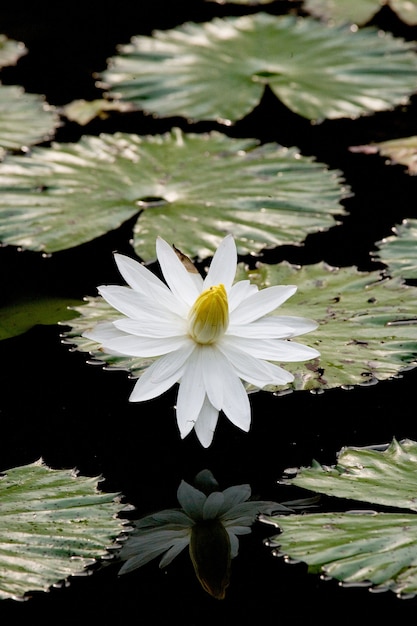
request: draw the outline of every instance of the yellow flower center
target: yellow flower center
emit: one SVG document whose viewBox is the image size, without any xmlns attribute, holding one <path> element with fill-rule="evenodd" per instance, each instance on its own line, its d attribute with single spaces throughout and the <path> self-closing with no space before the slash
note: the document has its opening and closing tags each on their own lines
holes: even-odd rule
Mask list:
<svg viewBox="0 0 417 626">
<path fill-rule="evenodd" d="M 217 341 L 225 332 L 228 326 L 229 320 L 228 302 L 226 290 L 223 284 L 210 287 L 199 295 L 189 313 L 189 334 L 197 343 L 204 344 L 211 344 Z"/>
</svg>

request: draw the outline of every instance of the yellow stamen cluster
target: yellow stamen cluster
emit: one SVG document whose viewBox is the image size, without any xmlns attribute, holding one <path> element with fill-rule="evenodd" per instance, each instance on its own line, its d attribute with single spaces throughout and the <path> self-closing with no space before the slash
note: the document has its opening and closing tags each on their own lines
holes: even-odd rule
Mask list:
<svg viewBox="0 0 417 626">
<path fill-rule="evenodd" d="M 210 287 L 199 295 L 189 313 L 189 334 L 197 343 L 204 344 L 211 344 L 217 341 L 225 332 L 228 326 L 229 320 L 228 300 L 226 290 L 223 284 Z"/>
</svg>

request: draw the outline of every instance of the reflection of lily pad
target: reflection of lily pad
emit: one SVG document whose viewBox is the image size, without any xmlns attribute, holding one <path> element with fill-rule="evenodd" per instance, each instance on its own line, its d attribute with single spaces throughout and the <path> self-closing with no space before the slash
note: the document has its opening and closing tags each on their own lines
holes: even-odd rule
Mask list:
<svg viewBox="0 0 417 626">
<path fill-rule="evenodd" d="M 331 227 L 336 223 L 333 216 L 345 212 L 339 202 L 347 193 L 341 184 L 340 173 L 299 154 L 296 148 L 287 149 L 271 143 L 260 146 L 254 139 L 231 139 L 219 133 L 186 135 L 175 129 L 170 135 L 142 137 L 126 134 L 86 136 L 75 144 L 55 144 L 50 148 L 35 148 L 29 157 L 9 155 L 0 166 L 0 239 L 3 243 L 52 252 L 79 245 L 98 237 L 141 212 L 135 228 L 133 244 L 138 255 L 147 261 L 155 257 L 155 237 L 161 236 L 192 255 L 208 256 L 227 232 L 233 232 L 240 253 L 255 253 L 268 246 L 301 243 L 309 233 Z"/>
<path fill-rule="evenodd" d="M 395 12 L 401 20 L 408 24 L 413 24 L 417 23 L 417 0 L 327 0 L 305 0 L 304 4 L 304 8 L 313 15 L 320 18 L 340 22 L 350 21 L 357 24 L 363 24 L 369 21 L 374 15 L 380 11 L 382 5 L 388 5 Z"/>
<path fill-rule="evenodd" d="M 77 301 L 52 297 L 33 296 L 4 306 L 0 307 L 0 340 L 16 336 L 25 332 L 37 324 L 51 325 L 69 319 L 76 315 L 75 310 L 68 308 L 77 305 Z"/>
<path fill-rule="evenodd" d="M 334 269 L 321 264 L 296 268 L 284 262 L 274 266 L 260 265 L 256 270 L 248 270 L 240 264 L 238 271 L 238 280 L 248 278 L 261 288 L 277 284 L 293 284 L 299 286 L 296 294 L 277 310 L 277 314 L 303 316 L 316 320 L 320 324 L 318 329 L 303 338 L 303 343 L 319 350 L 321 354 L 320 359 L 309 363 L 285 363 L 285 368 L 295 374 L 295 381 L 288 387 L 298 389 L 323 389 L 369 383 L 389 378 L 408 366 L 414 366 L 417 355 L 417 289 L 403 284 L 399 279 L 381 280 L 379 273 L 360 273 L 354 268 Z M 95 358 L 110 366 L 122 368 L 132 372 L 134 376 L 139 376 L 152 360 L 105 355 L 98 344 L 81 336 L 83 332 L 90 330 L 99 322 L 116 320 L 120 315 L 100 297 L 88 299 L 86 305 L 76 308 L 80 316 L 68 322 L 70 330 L 64 334 L 66 340 L 79 350 L 91 353 Z"/>
<path fill-rule="evenodd" d="M 116 499 L 116 494 L 100 492 L 96 489 L 100 479 L 78 476 L 72 471 L 52 470 L 39 461 L 29 465 L 10 469 L 0 479 L 0 566 L 1 570 L 0 587 L 0 599 L 13 598 L 22 598 L 30 591 L 46 591 L 50 586 L 80 573 L 97 560 L 108 555 L 108 547 L 123 531 L 123 522 L 115 516 L 124 508 Z"/>
<path fill-rule="evenodd" d="M 0 68 L 10 65 L 15 64 L 20 57 L 27 53 L 27 49 L 23 43 L 10 39 L 4 34 L 0 34 Z"/>
<path fill-rule="evenodd" d="M 417 279 L 417 219 L 408 219 L 393 229 L 394 234 L 377 243 L 380 252 L 374 254 L 375 258 L 388 266 L 387 272 L 392 276 L 398 276 L 404 279 Z"/>
<path fill-rule="evenodd" d="M 368 584 L 376 590 L 391 590 L 401 596 L 408 597 L 417 595 L 417 508 L 415 494 L 416 489 L 417 443 L 408 439 L 399 443 L 395 440 L 386 448 L 344 448 L 339 454 L 336 466 L 324 466 L 314 463 L 311 468 L 301 468 L 294 477 L 284 481 L 300 487 L 332 496 L 406 510 L 398 513 L 361 511 L 341 513 L 322 513 L 285 516 L 262 517 L 262 521 L 275 524 L 282 533 L 267 541 L 277 555 L 285 555 L 293 560 L 306 562 L 311 573 L 321 573 L 348 584 Z"/>
<path fill-rule="evenodd" d="M 101 77 L 113 96 L 135 103 L 137 107 L 162 116 L 178 115 L 195 119 L 216 119 L 234 121 L 244 117 L 258 104 L 267 85 L 286 106 L 302 116 L 312 119 L 355 117 L 365 113 L 389 109 L 407 99 L 417 88 L 417 59 L 413 44 L 371 28 L 354 31 L 348 27 L 329 27 L 311 18 L 299 18 L 258 13 L 253 15 L 218 19 L 203 24 L 187 23 L 173 30 L 154 32 L 152 37 L 138 36 L 119 48 L 119 54 L 110 59 L 108 67 Z"/>
</svg>

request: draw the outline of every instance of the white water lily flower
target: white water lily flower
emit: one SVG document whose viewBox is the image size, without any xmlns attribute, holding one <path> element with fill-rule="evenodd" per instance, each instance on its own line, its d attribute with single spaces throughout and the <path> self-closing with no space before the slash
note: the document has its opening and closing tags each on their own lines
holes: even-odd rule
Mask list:
<svg viewBox="0 0 417 626">
<path fill-rule="evenodd" d="M 205 279 L 196 271 L 189 271 L 173 247 L 159 237 L 156 243 L 157 256 L 166 284 L 141 264 L 118 253 L 115 258 L 119 271 L 129 286 L 101 286 L 98 291 L 108 303 L 125 316 L 110 323 L 100 324 L 85 336 L 101 344 L 105 352 L 134 357 L 158 357 L 139 378 L 130 397 L 131 402 L 146 401 L 162 394 L 175 384 L 179 383 L 176 410 L 178 426 L 182 439 L 194 428 L 197 436 L 203 446 L 208 447 L 212 441 L 220 409 L 233 424 L 245 431 L 249 430 L 251 418 L 249 399 L 243 381 L 261 389 L 268 385 L 284 385 L 294 380 L 293 375 L 270 361 L 281 362 L 303 361 L 319 357 L 319 351 L 288 339 L 316 329 L 317 325 L 314 321 L 299 317 L 268 315 L 295 293 L 296 286 L 273 286 L 260 290 L 246 279 L 233 284 L 237 266 L 237 253 L 233 236 L 224 237 L 215 253 Z"/>
<path fill-rule="evenodd" d="M 191 559 L 198 579 L 205 590 L 218 599 L 223 598 L 230 579 L 230 561 L 238 555 L 239 543 L 238 536 L 250 533 L 251 527 L 260 513 L 278 512 L 286 514 L 294 511 L 284 505 L 267 501 L 248 501 L 252 489 L 246 484 L 229 487 L 223 491 L 219 491 L 217 482 L 209 470 L 203 470 L 195 477 L 195 487 L 182 480 L 177 492 L 177 497 L 181 508 L 164 510 L 141 519 L 137 521 L 118 555 L 119 559 L 125 561 L 118 574 L 126 574 L 142 566 L 163 554 L 159 567 L 164 568 L 188 546 Z"/>
</svg>

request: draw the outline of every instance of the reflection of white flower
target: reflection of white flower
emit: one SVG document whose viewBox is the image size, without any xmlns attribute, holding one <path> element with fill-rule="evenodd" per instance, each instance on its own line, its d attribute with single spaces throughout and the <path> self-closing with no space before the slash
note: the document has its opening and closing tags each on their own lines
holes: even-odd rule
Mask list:
<svg viewBox="0 0 417 626">
<path fill-rule="evenodd" d="M 288 513 L 292 510 L 278 503 L 261 501 L 248 501 L 251 494 L 250 486 L 245 484 L 230 487 L 221 492 L 217 490 L 218 484 L 209 470 L 204 470 L 196 476 L 195 483 L 199 489 L 182 480 L 177 492 L 178 501 L 182 508 L 165 510 L 138 520 L 133 531 L 129 535 L 119 554 L 119 558 L 125 562 L 119 573 L 126 574 L 144 565 L 164 553 L 159 565 L 163 569 L 188 545 L 191 558 L 197 576 L 205 591 L 218 598 L 222 598 L 229 583 L 230 569 L 230 560 L 238 554 L 239 542 L 237 536 L 250 533 L 252 525 L 260 513 L 277 512 Z"/>
<path fill-rule="evenodd" d="M 300 317 L 268 315 L 296 292 L 296 286 L 274 286 L 260 290 L 246 279 L 233 284 L 237 265 L 237 253 L 233 237 L 229 235 L 221 243 L 214 256 L 207 275 L 204 279 L 196 272 L 189 271 L 171 246 L 159 237 L 156 243 L 157 256 L 166 284 L 138 262 L 121 255 L 115 255 L 119 270 L 129 286 L 103 286 L 98 289 L 107 302 L 125 316 L 113 322 L 101 324 L 85 335 L 101 344 L 105 352 L 134 357 L 158 357 L 138 380 L 130 397 L 130 401 L 145 401 L 163 393 L 176 383 L 180 383 L 176 407 L 178 427 L 183 438 L 194 428 L 202 445 L 206 447 L 211 444 L 220 409 L 239 428 L 248 432 L 251 418 L 248 396 L 242 380 L 260 389 L 268 385 L 285 385 L 293 380 L 293 375 L 270 361 L 282 362 L 303 361 L 320 356 L 315 349 L 287 340 L 315 329 L 317 323 Z"/>
</svg>

